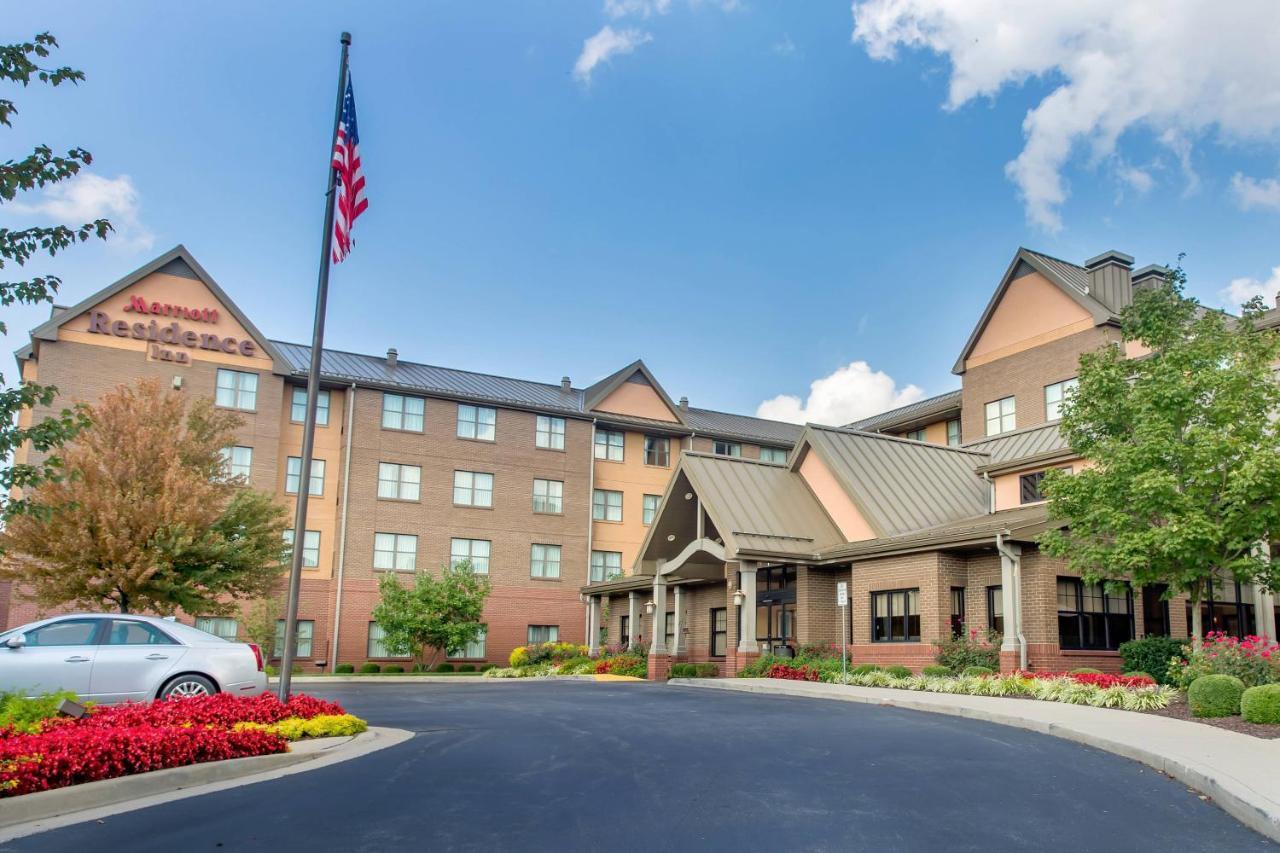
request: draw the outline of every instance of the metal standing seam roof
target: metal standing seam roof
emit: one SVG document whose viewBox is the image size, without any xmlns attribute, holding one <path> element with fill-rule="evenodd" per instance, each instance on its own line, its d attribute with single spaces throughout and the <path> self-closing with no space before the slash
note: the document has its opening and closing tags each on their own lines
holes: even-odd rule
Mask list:
<svg viewBox="0 0 1280 853">
<path fill-rule="evenodd" d="M 1064 522 L 1049 519 L 1047 504 L 1037 504 L 966 518 L 936 527 L 899 536 L 841 544 L 824 549 L 819 556 L 822 560 L 837 560 L 864 556 L 869 557 L 908 550 L 936 548 L 940 545 L 970 543 L 992 538 L 997 532 L 1007 532 L 1013 541 L 1034 542 L 1041 532 L 1052 527 L 1064 526 Z"/>
<path fill-rule="evenodd" d="M 986 485 L 974 470 L 990 458 L 980 451 L 953 448 L 871 433 L 810 426 L 804 437 L 827 463 L 836 478 L 880 537 L 889 537 L 938 526 L 952 521 L 985 513 L 989 507 L 989 493 Z"/>
<path fill-rule="evenodd" d="M 946 412 L 961 405 L 962 389 L 957 389 L 952 391 L 912 403 L 848 424 L 843 428 L 864 431 L 876 431 L 937 412 Z"/>
<path fill-rule="evenodd" d="M 1083 293 L 1088 293 L 1088 273 L 1084 267 L 1043 253 L 1028 249 L 1022 249 L 1025 253 L 1034 257 L 1060 277 L 1065 282 L 1075 287 Z"/>
<path fill-rule="evenodd" d="M 781 444 L 794 445 L 804 431 L 803 426 L 784 422 L 772 421 L 755 417 L 740 415 L 690 407 L 684 413 L 686 425 L 698 432 L 739 436 L 768 441 L 775 441 Z"/>
<path fill-rule="evenodd" d="M 1069 446 L 1059 430 L 1059 422 L 1055 421 L 1037 426 L 1022 429 L 978 441 L 965 444 L 964 448 L 989 454 L 990 458 L 988 465 L 1001 465 L 1021 459 L 1063 451 L 1069 451 Z"/>
</svg>

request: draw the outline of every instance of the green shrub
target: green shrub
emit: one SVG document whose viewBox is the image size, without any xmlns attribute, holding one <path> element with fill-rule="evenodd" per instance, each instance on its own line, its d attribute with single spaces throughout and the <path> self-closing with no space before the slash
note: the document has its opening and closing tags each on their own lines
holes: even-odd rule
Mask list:
<svg viewBox="0 0 1280 853">
<path fill-rule="evenodd" d="M 921 675 L 935 677 L 947 677 L 952 675 L 953 671 L 948 666 L 934 664 L 922 667 L 921 671 Z"/>
<path fill-rule="evenodd" d="M 471 664 L 462 664 L 457 667 L 457 671 L 461 673 L 470 673 L 476 671 L 475 665 Z"/>
<path fill-rule="evenodd" d="M 451 673 L 455 671 L 454 665 L 449 663 L 441 663 L 436 666 L 434 671 L 440 673 Z"/>
<path fill-rule="evenodd" d="M 902 678 L 907 678 L 911 677 L 913 673 L 908 667 L 901 665 L 892 665 L 885 668 L 885 672 L 893 677 Z"/>
<path fill-rule="evenodd" d="M 1241 712 L 1244 719 L 1249 722 L 1263 724 L 1280 724 L 1280 684 L 1273 684 L 1250 687 L 1244 691 L 1241 698 Z"/>
<path fill-rule="evenodd" d="M 695 665 L 695 669 L 694 676 L 700 678 L 719 677 L 719 667 L 716 663 L 700 663 Z"/>
<path fill-rule="evenodd" d="M 1222 632 L 1209 632 L 1198 648 L 1192 645 L 1185 646 L 1180 657 L 1169 660 L 1168 676 L 1170 681 L 1185 689 L 1201 676 L 1208 674 L 1222 674 L 1237 677 L 1248 687 L 1280 681 L 1280 646 L 1254 637 L 1243 641 Z"/>
<path fill-rule="evenodd" d="M 670 673 L 670 677 L 675 678 L 690 678 L 695 676 L 696 672 L 696 668 L 694 664 L 686 663 L 676 663 L 671 666 Z"/>
<path fill-rule="evenodd" d="M 990 667 L 979 665 L 973 665 L 967 667 L 962 671 L 962 675 L 968 677 L 985 676 L 995 674 L 995 670 Z"/>
<path fill-rule="evenodd" d="M 1211 674 L 1197 677 L 1188 690 L 1188 702 L 1192 715 L 1198 717 L 1220 717 L 1236 715 L 1241 712 L 1241 699 L 1245 689 L 1244 683 L 1238 677 L 1227 675 Z"/>
<path fill-rule="evenodd" d="M 69 691 L 60 691 L 29 698 L 19 693 L 0 693 L 0 730 L 10 726 L 21 732 L 35 732 L 39 730 L 43 721 L 57 716 L 57 709 L 62 700 L 78 701 L 76 694 Z"/>
<path fill-rule="evenodd" d="M 1103 674 L 1101 670 L 1095 668 L 1085 667 L 1081 667 L 1070 670 L 1068 674 Z"/>
<path fill-rule="evenodd" d="M 877 665 L 868 663 L 866 664 L 861 664 L 852 668 L 851 673 L 855 675 L 864 675 L 873 672 L 877 672 L 881 671 L 881 667 Z"/>
<path fill-rule="evenodd" d="M 1172 683 L 1168 674 L 1169 661 L 1174 657 L 1181 655 L 1183 646 L 1189 640 L 1158 636 L 1149 636 L 1141 639 L 1131 640 L 1120 645 L 1119 650 L 1125 671 L 1145 672 L 1161 684 Z"/>
<path fill-rule="evenodd" d="M 399 674 L 405 671 L 403 666 L 394 664 L 383 666 L 382 671 L 385 674 Z"/>
<path fill-rule="evenodd" d="M 355 672 L 355 668 L 353 664 L 338 664 L 335 668 L 335 674 L 351 674 Z"/>
<path fill-rule="evenodd" d="M 948 637 L 934 642 L 936 663 L 948 667 L 954 672 L 960 672 L 971 666 L 984 666 L 994 671 L 999 669 L 1000 635 L 994 632 L 987 632 L 984 636 L 974 629 L 965 634 Z"/>
<path fill-rule="evenodd" d="M 483 673 L 493 669 L 497 669 L 498 665 L 494 663 L 486 663 L 479 666 L 478 671 Z"/>
<path fill-rule="evenodd" d="M 363 674 L 373 674 L 381 672 L 381 666 L 376 663 L 368 662 L 360 666 L 359 672 Z"/>
</svg>

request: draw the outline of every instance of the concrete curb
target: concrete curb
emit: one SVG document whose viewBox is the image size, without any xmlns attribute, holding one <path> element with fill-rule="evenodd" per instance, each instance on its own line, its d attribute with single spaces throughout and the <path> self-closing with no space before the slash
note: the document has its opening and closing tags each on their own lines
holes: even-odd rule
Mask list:
<svg viewBox="0 0 1280 853">
<path fill-rule="evenodd" d="M 482 675 L 450 676 L 436 676 L 405 673 L 407 674 L 376 675 L 310 676 L 294 676 L 291 680 L 291 685 L 304 684 L 310 685 L 327 684 L 429 683 L 440 684 L 458 682 L 464 684 L 472 684 L 484 681 L 492 681 L 496 679 L 484 679 Z M 279 678 L 270 678 L 268 682 L 268 691 L 279 686 Z"/>
<path fill-rule="evenodd" d="M 923 694 L 900 690 L 760 679 L 670 679 L 670 686 L 833 700 L 944 714 L 1015 727 L 1076 742 L 1143 763 L 1211 797 L 1214 803 L 1243 824 L 1273 840 L 1280 841 L 1280 797 L 1258 789 L 1268 785 L 1275 790 L 1276 765 L 1280 763 L 1280 743 L 1220 730 L 1205 731 L 1201 724 L 1122 711 L 1063 705 L 1074 717 L 1085 711 L 1095 725 L 1081 724 L 1079 720 L 1057 720 L 1035 719 L 1018 713 L 1018 704 L 1053 705 L 1024 699 Z M 1178 736 L 1194 742 L 1198 735 L 1201 740 L 1239 738 L 1244 741 L 1230 744 L 1235 749 L 1244 749 L 1249 760 L 1263 759 L 1261 773 L 1250 766 L 1244 774 L 1239 761 L 1224 755 L 1217 761 L 1197 759 L 1135 741 L 1131 727 L 1126 738 L 1105 723 L 1121 721 L 1116 715 L 1141 718 L 1140 724 L 1155 727 L 1154 720 Z M 920 699 L 924 696 L 967 700 L 967 705 Z M 986 703 L 1013 703 L 1008 708 Z M 981 700 L 977 707 L 971 700 Z"/>
<path fill-rule="evenodd" d="M 398 744 L 412 737 L 414 733 L 400 729 L 371 727 L 366 733 L 342 738 L 329 738 L 293 743 L 288 753 L 252 757 L 185 766 L 34 793 L 0 801 L 0 843 L 60 827 L 105 817 L 157 804 L 278 778 L 352 759 Z"/>
</svg>

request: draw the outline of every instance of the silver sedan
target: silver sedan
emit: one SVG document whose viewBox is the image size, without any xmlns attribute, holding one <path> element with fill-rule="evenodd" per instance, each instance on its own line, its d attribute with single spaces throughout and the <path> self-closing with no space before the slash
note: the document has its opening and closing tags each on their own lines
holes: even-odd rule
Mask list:
<svg viewBox="0 0 1280 853">
<path fill-rule="evenodd" d="M 104 704 L 226 692 L 233 695 L 257 695 L 267 687 L 262 656 L 255 644 L 232 642 L 175 621 L 145 616 L 94 614 L 74 614 L 44 619 L 0 634 L 0 692 L 15 692 L 32 695 L 68 689 L 82 699 Z"/>
</svg>

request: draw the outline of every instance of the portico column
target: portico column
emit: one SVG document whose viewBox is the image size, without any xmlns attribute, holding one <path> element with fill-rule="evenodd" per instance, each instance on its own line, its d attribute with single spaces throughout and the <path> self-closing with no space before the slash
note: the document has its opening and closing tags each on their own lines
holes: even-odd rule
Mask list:
<svg viewBox="0 0 1280 853">
<path fill-rule="evenodd" d="M 628 638 L 627 645 L 628 649 L 634 649 L 637 642 L 637 636 L 640 630 L 640 610 L 639 595 L 635 590 L 628 593 Z"/>
<path fill-rule="evenodd" d="M 1019 585 L 1020 579 L 1019 563 L 1021 551 L 1021 545 L 1011 543 L 1000 546 L 1001 550 L 1001 594 L 1003 617 L 1003 633 L 1000 651 L 1002 671 L 1012 671 L 1022 665 L 1018 636 L 1021 630 L 1020 593 Z"/>
<path fill-rule="evenodd" d="M 683 609 L 684 601 L 683 586 L 677 585 L 674 589 L 674 603 L 673 648 L 669 651 L 673 656 L 681 654 L 685 651 L 683 639 Z"/>
<path fill-rule="evenodd" d="M 758 653 L 756 618 L 756 571 L 753 564 L 743 562 L 740 568 L 739 588 L 744 596 L 742 608 L 741 631 L 737 651 L 743 653 Z"/>
<path fill-rule="evenodd" d="M 654 577 L 653 595 L 654 611 L 652 625 L 652 634 L 650 650 L 650 656 L 658 656 L 670 654 L 665 644 L 666 622 L 667 583 L 665 576 L 658 574 Z"/>
<path fill-rule="evenodd" d="M 600 651 L 601 615 L 601 597 L 593 594 L 589 597 L 588 612 L 588 653 L 592 656 L 598 655 Z"/>
<path fill-rule="evenodd" d="M 1277 629 L 1275 611 L 1275 594 L 1269 591 L 1265 586 L 1255 584 L 1255 607 L 1257 632 L 1274 642 L 1277 638 Z"/>
</svg>

